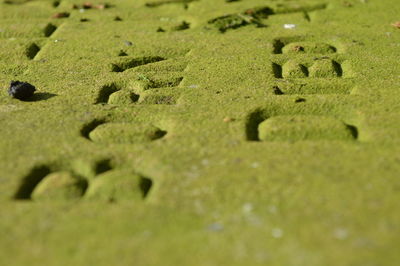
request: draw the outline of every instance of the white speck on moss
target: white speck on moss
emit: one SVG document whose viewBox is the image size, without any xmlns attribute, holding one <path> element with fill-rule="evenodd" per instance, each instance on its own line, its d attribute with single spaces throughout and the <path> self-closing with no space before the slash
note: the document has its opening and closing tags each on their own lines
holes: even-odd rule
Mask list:
<svg viewBox="0 0 400 266">
<path fill-rule="evenodd" d="M 0 112 L 9 112 L 21 110 L 23 109 L 22 107 L 14 105 L 0 105 Z"/>
<path fill-rule="evenodd" d="M 209 160 L 207 159 L 203 159 L 201 162 L 202 165 L 204 166 L 208 166 L 209 164 Z"/>
<path fill-rule="evenodd" d="M 224 228 L 224 226 L 222 224 L 218 223 L 213 223 L 211 224 L 207 227 L 208 232 L 209 231 L 215 232 L 219 232 L 223 230 Z"/>
<path fill-rule="evenodd" d="M 153 235 L 152 231 L 148 230 L 142 232 L 142 236 L 146 238 L 151 237 Z"/>
<path fill-rule="evenodd" d="M 124 44 L 127 46 L 131 46 L 134 44 L 132 42 L 125 40 L 124 39 Z"/>
<path fill-rule="evenodd" d="M 278 228 L 273 228 L 271 232 L 272 237 L 276 238 L 277 239 L 282 238 L 284 233 L 282 229 Z"/>
<path fill-rule="evenodd" d="M 268 209 L 269 213 L 274 214 L 278 213 L 277 212 L 277 207 L 275 205 L 271 205 L 267 207 L 269 208 Z"/>
<path fill-rule="evenodd" d="M 333 234 L 335 238 L 341 240 L 346 240 L 344 239 L 348 238 L 348 231 L 344 228 L 338 228 L 334 230 Z"/>
<path fill-rule="evenodd" d="M 253 210 L 254 208 L 252 203 L 245 203 L 242 207 L 242 212 L 245 214 L 250 214 Z"/>
<path fill-rule="evenodd" d="M 296 28 L 296 24 L 284 24 L 284 28 L 287 29 L 295 29 Z"/>
</svg>

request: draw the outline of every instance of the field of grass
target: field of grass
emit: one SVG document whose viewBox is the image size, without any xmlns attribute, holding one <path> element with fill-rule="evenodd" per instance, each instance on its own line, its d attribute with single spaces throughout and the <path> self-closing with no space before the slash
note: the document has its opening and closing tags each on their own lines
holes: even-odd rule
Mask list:
<svg viewBox="0 0 400 266">
<path fill-rule="evenodd" d="M 75 0 L 0 0 L 0 265 L 166 265 L 190 265 L 381 266 L 398 265 L 400 258 L 400 128 L 400 6 L 396 0 L 115 0 L 86 3 Z M 36 87 L 35 95 L 25 100 L 14 99 L 7 93 L 11 80 L 28 82 Z"/>
</svg>

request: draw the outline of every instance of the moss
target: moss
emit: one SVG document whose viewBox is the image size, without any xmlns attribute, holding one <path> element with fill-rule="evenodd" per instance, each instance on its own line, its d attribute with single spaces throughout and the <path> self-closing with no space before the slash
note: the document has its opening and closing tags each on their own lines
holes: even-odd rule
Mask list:
<svg viewBox="0 0 400 266">
<path fill-rule="evenodd" d="M 323 0 L 273 1 L 245 0 L 230 2 L 222 0 L 174 1 L 167 0 L 107 1 L 109 8 L 72 9 L 73 4 L 82 7 L 83 1 L 11 1 L 0 2 L 0 79 L 2 86 L 0 97 L 0 199 L 1 257 L 1 265 L 223 265 L 395 265 L 399 259 L 398 205 L 399 199 L 399 82 L 398 45 L 400 41 L 400 30 L 392 25 L 399 21 L 399 6 L 396 0 L 367 1 L 349 0 L 351 7 L 342 0 Z M 37 90 L 30 101 L 19 101 L 6 95 L 10 80 L 21 80 L 34 84 Z M 191 24 L 189 29 L 175 31 L 170 30 L 185 21 Z M 87 180 L 87 188 L 82 198 L 79 180 Z M 69 17 L 57 19 L 51 16 L 63 12 L 71 13 Z M 35 52 L 26 51 L 33 43 L 41 50 Z M 296 24 L 295 29 L 285 29 L 284 24 Z M 93 6 L 102 5 L 104 1 L 92 1 Z M 130 93 L 140 96 L 135 102 Z"/>
<path fill-rule="evenodd" d="M 303 65 L 295 61 L 292 60 L 287 62 L 282 66 L 282 74 L 283 78 L 303 78 L 308 76 L 308 69 Z"/>
<path fill-rule="evenodd" d="M 89 133 L 89 137 L 92 141 L 102 143 L 140 143 L 153 141 L 162 137 L 167 133 L 154 126 L 148 124 L 142 123 L 107 123 L 98 126 L 94 130 Z"/>
<path fill-rule="evenodd" d="M 140 96 L 131 91 L 127 90 L 120 90 L 110 95 L 108 102 L 110 104 L 129 104 L 134 103 L 138 101 Z"/>
<path fill-rule="evenodd" d="M 94 201 L 107 202 L 114 202 L 127 201 L 131 203 L 138 201 L 142 201 L 148 194 L 150 190 L 153 182 L 149 179 L 141 176 L 137 174 L 131 173 L 128 171 L 117 171 L 113 170 L 105 173 L 98 176 L 92 181 L 87 193 L 85 196 L 86 199 Z"/>
<path fill-rule="evenodd" d="M 67 172 L 56 172 L 50 174 L 43 179 L 36 187 L 33 191 L 32 195 L 32 199 L 36 201 L 46 200 L 49 201 L 70 200 L 74 200 L 78 199 L 82 197 L 87 187 L 87 181 L 83 179 L 74 176 Z"/>
<path fill-rule="evenodd" d="M 272 117 L 259 124 L 258 129 L 260 141 L 291 141 L 314 140 L 354 140 L 354 134 L 350 127 L 340 121 L 334 119 L 329 117 L 311 116 L 275 116 L 277 117 Z"/>
<path fill-rule="evenodd" d="M 114 72 L 122 72 L 128 69 L 143 65 L 160 61 L 165 60 L 164 58 L 157 56 L 148 56 L 144 57 L 136 58 L 124 57 L 120 59 L 116 62 L 111 64 L 111 71 Z"/>
<path fill-rule="evenodd" d="M 282 50 L 283 53 L 300 53 L 321 54 L 329 54 L 334 53 L 338 50 L 333 46 L 325 43 L 304 42 L 292 42 L 284 47 Z"/>
<path fill-rule="evenodd" d="M 149 93 L 144 93 L 141 98 L 139 102 L 142 104 L 150 104 L 165 105 L 169 105 L 176 104 L 176 98 L 172 95 L 159 94 Z"/>
<path fill-rule="evenodd" d="M 327 78 L 338 77 L 342 76 L 342 69 L 340 65 L 336 62 L 331 60 L 325 60 L 327 59 L 323 60 L 317 60 L 309 69 L 311 78 L 312 77 L 323 78 Z"/>
<path fill-rule="evenodd" d="M 209 21 L 208 23 L 211 24 L 218 29 L 222 33 L 228 30 L 229 29 L 235 29 L 245 25 L 249 24 L 251 20 L 251 16 L 244 16 L 239 14 L 235 14 L 233 15 L 228 15 L 216 18 Z"/>
<path fill-rule="evenodd" d="M 190 23 L 186 22 L 187 21 L 182 21 L 181 23 L 171 28 L 172 31 L 179 31 L 186 30 L 190 28 Z"/>
</svg>

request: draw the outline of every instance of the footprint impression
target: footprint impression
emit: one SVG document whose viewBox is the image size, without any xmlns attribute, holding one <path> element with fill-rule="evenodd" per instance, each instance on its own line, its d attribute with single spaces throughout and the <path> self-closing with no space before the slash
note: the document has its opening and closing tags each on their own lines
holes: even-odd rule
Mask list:
<svg viewBox="0 0 400 266">
<path fill-rule="evenodd" d="M 288 94 L 350 94 L 353 87 L 351 78 L 353 75 L 349 61 L 345 59 L 344 55 L 339 52 L 339 48 L 327 43 L 308 41 L 306 37 L 298 37 L 278 38 L 273 41 L 273 62 L 271 67 L 273 74 L 276 79 L 275 85 L 272 88 L 272 92 L 277 95 Z"/>
<path fill-rule="evenodd" d="M 47 201 L 55 202 L 72 201 L 83 199 L 100 201 L 105 202 L 113 202 L 126 201 L 141 202 L 147 197 L 153 185 L 153 181 L 149 178 L 145 177 L 130 170 L 113 168 L 110 164 L 110 160 L 103 160 L 91 165 L 78 161 L 74 162 L 72 169 L 59 169 L 48 166 L 38 166 L 31 170 L 29 174 L 24 177 L 14 197 L 15 199 L 20 200 Z"/>
<path fill-rule="evenodd" d="M 124 77 L 112 83 L 103 85 L 99 90 L 96 98 L 95 103 L 100 104 L 113 104 L 117 105 L 140 104 L 174 105 L 180 93 L 179 87 L 183 79 L 183 75 L 187 65 L 185 57 L 172 58 L 168 58 L 160 56 L 154 56 L 132 57 L 123 52 L 124 56 L 119 56 L 111 65 L 110 72 L 119 73 Z"/>
<path fill-rule="evenodd" d="M 351 90 L 351 79 L 346 79 L 351 73 L 348 61 L 343 60 L 343 56 L 337 56 L 338 48 L 328 43 L 308 41 L 304 36 L 274 39 L 273 63 L 271 69 L 276 80 L 275 84 L 270 88 L 270 92 L 278 97 L 282 95 L 297 95 L 301 96 L 331 94 L 349 94 Z M 246 126 L 246 132 L 247 140 L 254 141 L 304 141 L 331 140 L 348 141 L 357 140 L 359 136 L 358 128 L 348 121 L 348 117 L 344 112 L 330 111 L 335 110 L 335 106 L 328 107 L 313 101 L 310 105 L 305 97 L 298 97 L 295 102 L 285 107 L 260 108 L 249 115 Z"/>
<path fill-rule="evenodd" d="M 208 26 L 205 27 L 208 29 L 211 27 L 217 29 L 220 33 L 224 33 L 230 30 L 238 29 L 239 28 L 250 25 L 253 25 L 257 27 L 267 27 L 266 21 L 270 16 L 283 14 L 294 13 L 302 13 L 307 21 L 311 20 L 308 12 L 324 9 L 326 8 L 326 4 L 302 5 L 297 4 L 299 3 L 285 3 L 281 2 L 270 6 L 262 6 L 250 8 L 238 13 L 236 13 L 225 15 L 208 20 Z"/>
</svg>

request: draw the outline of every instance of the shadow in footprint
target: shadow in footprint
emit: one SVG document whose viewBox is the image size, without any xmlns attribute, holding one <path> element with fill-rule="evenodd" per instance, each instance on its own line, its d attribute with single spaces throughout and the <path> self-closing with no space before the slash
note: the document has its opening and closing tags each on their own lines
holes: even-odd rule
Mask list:
<svg viewBox="0 0 400 266">
<path fill-rule="evenodd" d="M 27 58 L 32 60 L 33 59 L 34 59 L 37 54 L 40 50 L 41 49 L 36 43 L 32 43 L 26 48 L 25 53 L 25 54 Z"/>
<path fill-rule="evenodd" d="M 48 24 L 47 24 L 45 28 L 44 27 L 43 32 L 45 37 L 50 37 L 56 30 L 57 28 L 58 27 L 50 23 Z"/>
<path fill-rule="evenodd" d="M 34 102 L 47 100 L 53 97 L 57 96 L 57 94 L 50 93 L 44 92 L 37 92 L 39 93 L 35 93 L 33 96 L 26 100 L 28 102 Z"/>
<path fill-rule="evenodd" d="M 95 171 L 96 175 L 98 175 L 104 173 L 113 169 L 111 164 L 111 160 L 109 159 L 104 159 L 98 162 L 97 163 L 95 167 Z"/>
<path fill-rule="evenodd" d="M 51 172 L 50 168 L 42 165 L 43 166 L 38 166 L 33 168 L 23 179 L 21 184 L 14 196 L 15 199 L 23 200 L 30 199 L 31 197 L 32 192 L 36 186 L 38 184 Z"/>
<path fill-rule="evenodd" d="M 139 187 L 142 194 L 143 199 L 146 198 L 153 185 L 153 181 L 149 178 L 141 176 L 140 175 Z"/>
<path fill-rule="evenodd" d="M 94 129 L 100 125 L 105 123 L 106 121 L 103 119 L 95 119 L 90 122 L 84 125 L 81 130 L 80 132 L 83 137 L 89 139 L 89 133 L 94 130 Z"/>
</svg>

